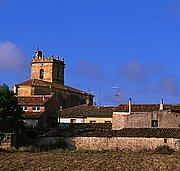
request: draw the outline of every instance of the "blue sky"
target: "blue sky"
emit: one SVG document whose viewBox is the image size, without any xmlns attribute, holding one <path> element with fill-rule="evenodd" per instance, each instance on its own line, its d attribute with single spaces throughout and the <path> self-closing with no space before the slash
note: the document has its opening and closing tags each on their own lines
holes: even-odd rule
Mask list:
<svg viewBox="0 0 180 171">
<path fill-rule="evenodd" d="M 127 0 L 125 1 L 115 0 L 40 0 L 0 0 L 0 84 L 5 83 L 10 87 L 14 84 L 30 79 L 30 66 L 31 58 L 38 45 L 43 52 L 44 56 L 48 58 L 52 54 L 65 58 L 66 67 L 65 70 L 65 84 L 96 95 L 96 100 L 98 105 L 116 105 L 120 103 L 126 103 L 131 96 L 133 103 L 159 103 L 160 99 L 164 98 L 165 103 L 180 103 L 179 92 L 180 94 L 180 3 L 176 0 Z"/>
</svg>

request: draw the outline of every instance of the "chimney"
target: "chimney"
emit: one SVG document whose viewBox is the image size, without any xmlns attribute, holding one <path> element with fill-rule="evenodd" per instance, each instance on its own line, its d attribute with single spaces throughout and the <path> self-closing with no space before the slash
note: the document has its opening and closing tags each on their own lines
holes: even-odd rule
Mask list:
<svg viewBox="0 0 180 171">
<path fill-rule="evenodd" d="M 131 105 L 132 101 L 130 97 L 129 99 L 129 115 L 131 112 Z"/>
<path fill-rule="evenodd" d="M 163 110 L 163 99 L 161 99 L 160 102 L 160 111 Z"/>
<path fill-rule="evenodd" d="M 95 101 L 93 104 L 94 108 L 95 107 L 97 106 Z"/>
</svg>

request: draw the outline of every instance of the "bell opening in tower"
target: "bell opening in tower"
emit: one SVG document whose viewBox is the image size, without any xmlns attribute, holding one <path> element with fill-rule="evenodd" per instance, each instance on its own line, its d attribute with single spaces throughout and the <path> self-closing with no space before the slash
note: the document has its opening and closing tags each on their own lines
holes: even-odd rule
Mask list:
<svg viewBox="0 0 180 171">
<path fill-rule="evenodd" d="M 42 69 L 40 69 L 40 79 L 43 79 L 44 77 L 44 70 Z"/>
</svg>

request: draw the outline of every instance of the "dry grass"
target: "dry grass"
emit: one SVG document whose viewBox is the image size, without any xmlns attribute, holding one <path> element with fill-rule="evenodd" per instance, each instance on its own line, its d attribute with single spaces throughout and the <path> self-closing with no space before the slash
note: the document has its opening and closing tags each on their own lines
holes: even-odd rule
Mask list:
<svg viewBox="0 0 180 171">
<path fill-rule="evenodd" d="M 108 151 L 104 152 L 100 151 L 101 152 L 93 151 L 69 151 L 57 149 L 55 150 L 51 150 L 44 152 L 30 152 L 29 149 L 21 149 L 17 150 L 13 149 L 13 150 L 0 151 L 0 170 L 55 170 L 70 171 L 74 170 L 81 171 L 99 170 L 101 171 L 106 170 L 110 171 L 117 170 L 130 171 L 128 170 L 138 171 L 142 170 L 144 171 L 159 170 L 163 171 L 169 170 L 173 171 L 174 170 L 180 170 L 180 154 L 176 152 L 177 153 L 165 154 L 160 154 L 152 152 L 112 152 Z"/>
</svg>

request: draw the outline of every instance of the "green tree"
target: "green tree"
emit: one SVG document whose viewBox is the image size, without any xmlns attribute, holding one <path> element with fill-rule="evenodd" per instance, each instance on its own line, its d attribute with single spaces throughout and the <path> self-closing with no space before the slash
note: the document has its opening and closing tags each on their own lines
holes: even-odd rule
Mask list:
<svg viewBox="0 0 180 171">
<path fill-rule="evenodd" d="M 3 84 L 1 85 L 0 86 L 0 132 L 15 132 L 19 131 L 22 124 L 21 118 L 22 114 L 21 108 L 18 105 L 18 101 L 16 96 L 14 95 L 13 91 L 9 90 L 9 88 L 7 85 Z"/>
</svg>

